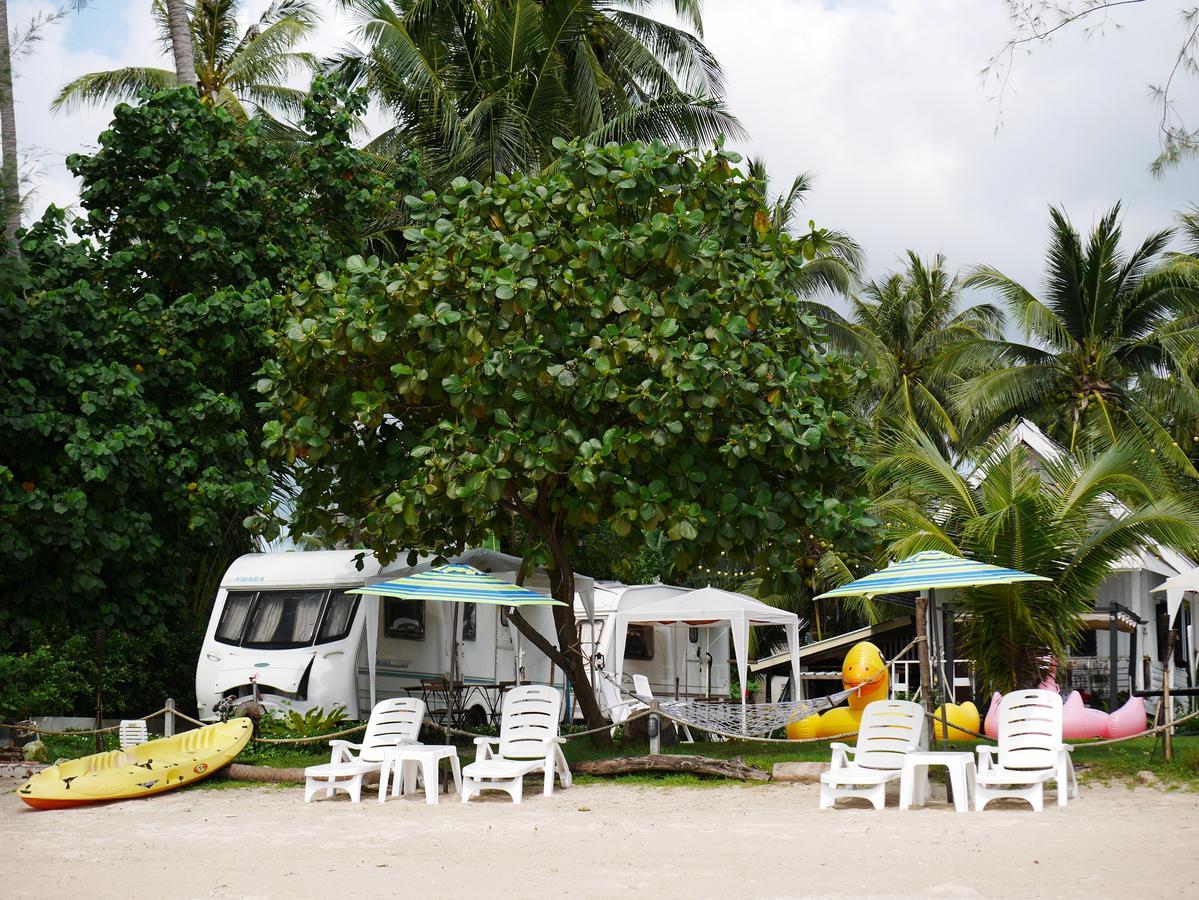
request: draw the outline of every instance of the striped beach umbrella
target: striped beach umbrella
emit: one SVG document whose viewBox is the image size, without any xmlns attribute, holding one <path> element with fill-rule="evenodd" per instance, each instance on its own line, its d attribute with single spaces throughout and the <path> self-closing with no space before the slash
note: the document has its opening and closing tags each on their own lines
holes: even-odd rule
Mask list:
<svg viewBox="0 0 1199 900">
<path fill-rule="evenodd" d="M 938 589 L 952 589 L 1023 582 L 1052 581 L 1046 577 L 979 562 L 939 551 L 923 551 L 872 574 L 818 595 L 816 599 L 856 596 L 871 597 L 915 592 L 925 603 L 916 603 L 919 636 L 921 624 L 939 620 L 933 592 Z M 921 640 L 918 649 L 922 671 L 932 671 L 932 655 L 928 639 L 936 640 L 936 631 L 925 627 L 927 639 Z M 926 714 L 934 704 L 931 697 L 937 681 L 952 691 L 952 678 L 941 671 L 924 692 Z M 948 735 L 945 709 L 941 715 L 943 734 Z M 939 646 L 938 653 L 946 651 L 946 646 Z M 952 646 L 945 655 L 952 656 Z M 949 644 L 948 635 L 944 643 Z"/>
<path fill-rule="evenodd" d="M 1050 581 L 1046 577 L 992 565 L 938 551 L 923 551 L 872 574 L 818 595 L 815 599 L 854 596 L 872 597 L 891 594 L 1034 581 Z"/>
<path fill-rule="evenodd" d="M 508 582 L 468 565 L 447 564 L 398 579 L 366 585 L 347 593 L 368 594 L 414 600 L 427 600 L 498 605 L 507 607 L 537 605 L 566 605 L 548 596 Z"/>
</svg>

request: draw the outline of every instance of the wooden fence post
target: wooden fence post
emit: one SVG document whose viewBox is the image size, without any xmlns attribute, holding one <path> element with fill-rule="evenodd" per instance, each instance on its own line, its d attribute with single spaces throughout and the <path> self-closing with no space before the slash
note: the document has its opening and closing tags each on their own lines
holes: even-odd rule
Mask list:
<svg viewBox="0 0 1199 900">
<path fill-rule="evenodd" d="M 165 702 L 164 725 L 164 737 L 170 737 L 175 735 L 175 702 L 173 698 L 167 698 Z"/>
<path fill-rule="evenodd" d="M 649 720 L 647 730 L 649 738 L 649 751 L 651 755 L 659 755 L 661 748 L 661 720 L 658 713 L 659 707 L 658 701 L 654 700 L 650 704 L 651 711 L 649 715 Z"/>
</svg>

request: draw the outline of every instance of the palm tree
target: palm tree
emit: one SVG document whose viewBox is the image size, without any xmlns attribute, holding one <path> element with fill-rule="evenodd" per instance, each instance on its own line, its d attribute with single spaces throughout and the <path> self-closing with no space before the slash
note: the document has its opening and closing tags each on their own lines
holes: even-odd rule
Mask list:
<svg viewBox="0 0 1199 900">
<path fill-rule="evenodd" d="M 0 158 L 0 194 L 3 198 L 4 226 L 4 255 L 19 257 L 20 252 L 16 237 L 21 221 L 20 177 L 18 160 L 11 49 L 7 10 L 7 0 L 0 0 Z"/>
<path fill-rule="evenodd" d="M 224 109 L 241 122 L 248 119 L 252 110 L 266 117 L 276 113 L 294 117 L 301 113 L 305 93 L 284 83 L 294 72 L 316 69 L 316 59 L 309 53 L 294 51 L 294 47 L 312 31 L 319 17 L 309 0 L 274 0 L 255 23 L 241 33 L 237 20 L 238 0 L 195 0 L 190 24 L 197 87 L 204 104 Z M 133 99 L 143 90 L 162 90 L 180 83 L 179 76 L 172 70 L 148 67 L 131 67 L 83 75 L 63 87 L 50 105 L 53 110 L 69 110 L 84 104 L 107 104 Z M 158 26 L 160 44 L 166 52 L 173 52 L 172 27 L 166 0 L 153 0 L 153 13 Z"/>
<path fill-rule="evenodd" d="M 1051 209 L 1051 231 L 1045 285 L 1040 297 L 991 266 L 977 267 L 964 284 L 997 292 L 1024 330 L 1026 343 L 998 340 L 978 345 L 999 365 L 969 380 L 955 395 L 959 406 L 984 428 L 1024 414 L 1074 451 L 1095 441 L 1113 445 L 1125 434 L 1137 435 L 1148 450 L 1193 476 L 1199 475 L 1171 431 L 1199 418 L 1199 393 L 1191 376 L 1199 344 L 1199 277 L 1193 264 L 1165 254 L 1174 232 L 1166 229 L 1151 235 L 1129 254 L 1122 251 L 1119 204 L 1102 217 L 1085 244 L 1062 210 Z"/>
<path fill-rule="evenodd" d="M 195 70 L 194 51 L 191 36 L 190 20 L 188 14 L 186 0 L 165 0 L 167 23 L 175 65 L 177 83 L 181 85 L 194 85 L 198 83 Z"/>
<path fill-rule="evenodd" d="M 959 591 L 955 603 L 962 626 L 963 646 L 986 689 L 1004 691 L 1036 685 L 1044 673 L 1047 659 L 1064 657 L 1080 630 L 1079 615 L 1093 609 L 1101 585 L 1120 558 L 1153 542 L 1191 554 L 1199 542 L 1199 507 L 1170 491 L 1163 467 L 1149 463 L 1135 442 L 1118 443 L 1097 454 L 1035 461 L 1007 430 L 985 444 L 973 455 L 974 471 L 968 475 L 944 455 L 929 437 L 912 431 L 893 434 L 867 477 L 874 486 L 889 486 L 875 508 L 884 525 L 883 539 L 888 559 L 901 559 L 923 550 L 938 550 L 1047 577 L 1052 581 L 972 588 Z"/>
<path fill-rule="evenodd" d="M 961 348 L 996 339 L 1002 334 L 1003 316 L 999 308 L 984 304 L 961 309 L 961 280 L 947 271 L 945 257 L 938 255 L 928 263 L 909 250 L 907 269 L 866 284 L 859 293 L 849 296 L 850 315 L 847 319 L 826 303 L 801 302 L 801 308 L 824 322 L 831 344 L 849 353 L 859 353 L 875 372 L 860 398 L 866 413 L 877 424 L 909 422 L 936 438 L 941 447 L 961 443 L 962 436 L 950 402 L 951 395 L 981 364 L 978 355 L 965 356 Z"/>
<path fill-rule="evenodd" d="M 807 265 L 802 267 L 787 288 L 800 298 L 807 298 L 824 291 L 846 295 L 858 280 L 863 262 L 863 252 L 860 245 L 846 233 L 838 230 L 816 229 L 814 222 L 809 221 L 809 231 L 802 236 L 812 244 L 812 255 Z M 799 209 L 812 186 L 814 176 L 806 172 L 796 175 L 785 193 L 770 198 L 770 179 L 764 159 L 754 158 L 749 163 L 747 173 L 749 177 L 762 183 L 767 200 L 767 212 L 770 228 L 777 233 L 796 234 Z"/>
<path fill-rule="evenodd" d="M 557 157 L 554 141 L 582 136 L 596 143 L 637 139 L 705 143 L 722 133 L 739 136 L 743 129 L 722 103 L 722 70 L 700 39 L 699 0 L 674 0 L 674 8 L 698 33 L 657 21 L 641 12 L 651 0 L 340 0 L 358 16 L 362 49 L 350 50 L 333 61 L 334 70 L 351 85 L 367 84 L 396 123 L 371 144 L 382 153 L 418 148 L 433 180 L 459 175 L 489 180 L 495 173 L 538 172 Z"/>
</svg>

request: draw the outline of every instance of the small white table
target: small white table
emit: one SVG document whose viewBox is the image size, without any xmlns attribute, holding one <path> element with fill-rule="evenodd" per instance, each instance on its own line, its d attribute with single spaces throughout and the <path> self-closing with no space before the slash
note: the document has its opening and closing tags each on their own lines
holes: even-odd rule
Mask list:
<svg viewBox="0 0 1199 900">
<path fill-rule="evenodd" d="M 929 793 L 928 770 L 930 766 L 943 766 L 947 768 L 951 782 L 954 806 L 957 812 L 968 812 L 973 802 L 976 782 L 976 768 L 974 754 L 967 752 L 909 751 L 905 755 L 901 773 L 899 808 L 905 810 L 913 805 L 922 806 Z"/>
<path fill-rule="evenodd" d="M 390 779 L 392 796 L 398 796 L 402 792 L 413 792 L 416 788 L 416 780 L 418 767 L 424 786 L 427 804 L 437 804 L 439 797 L 439 770 L 442 760 L 449 760 L 456 792 L 461 795 L 461 773 L 456 747 L 451 745 L 407 745 L 385 751 L 380 771 L 378 798 L 380 803 L 385 802 Z"/>
</svg>

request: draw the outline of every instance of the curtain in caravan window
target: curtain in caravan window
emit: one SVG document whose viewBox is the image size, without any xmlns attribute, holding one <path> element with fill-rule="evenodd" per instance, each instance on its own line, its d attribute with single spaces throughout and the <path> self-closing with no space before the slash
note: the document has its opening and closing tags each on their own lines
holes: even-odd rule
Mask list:
<svg viewBox="0 0 1199 900">
<path fill-rule="evenodd" d="M 215 640 L 228 644 L 239 645 L 242 639 L 248 613 L 254 598 L 254 592 L 246 591 L 231 591 L 227 594 L 215 635 Z"/>
<path fill-rule="evenodd" d="M 349 633 L 357 606 L 358 600 L 357 595 L 348 595 L 343 591 L 334 591 L 331 596 L 319 632 L 317 642 L 324 643 L 344 639 Z"/>
<path fill-rule="evenodd" d="M 259 594 L 244 642 L 245 646 L 266 646 L 278 648 L 305 646 L 313 643 L 317 623 L 326 591 L 266 591 Z"/>
</svg>

